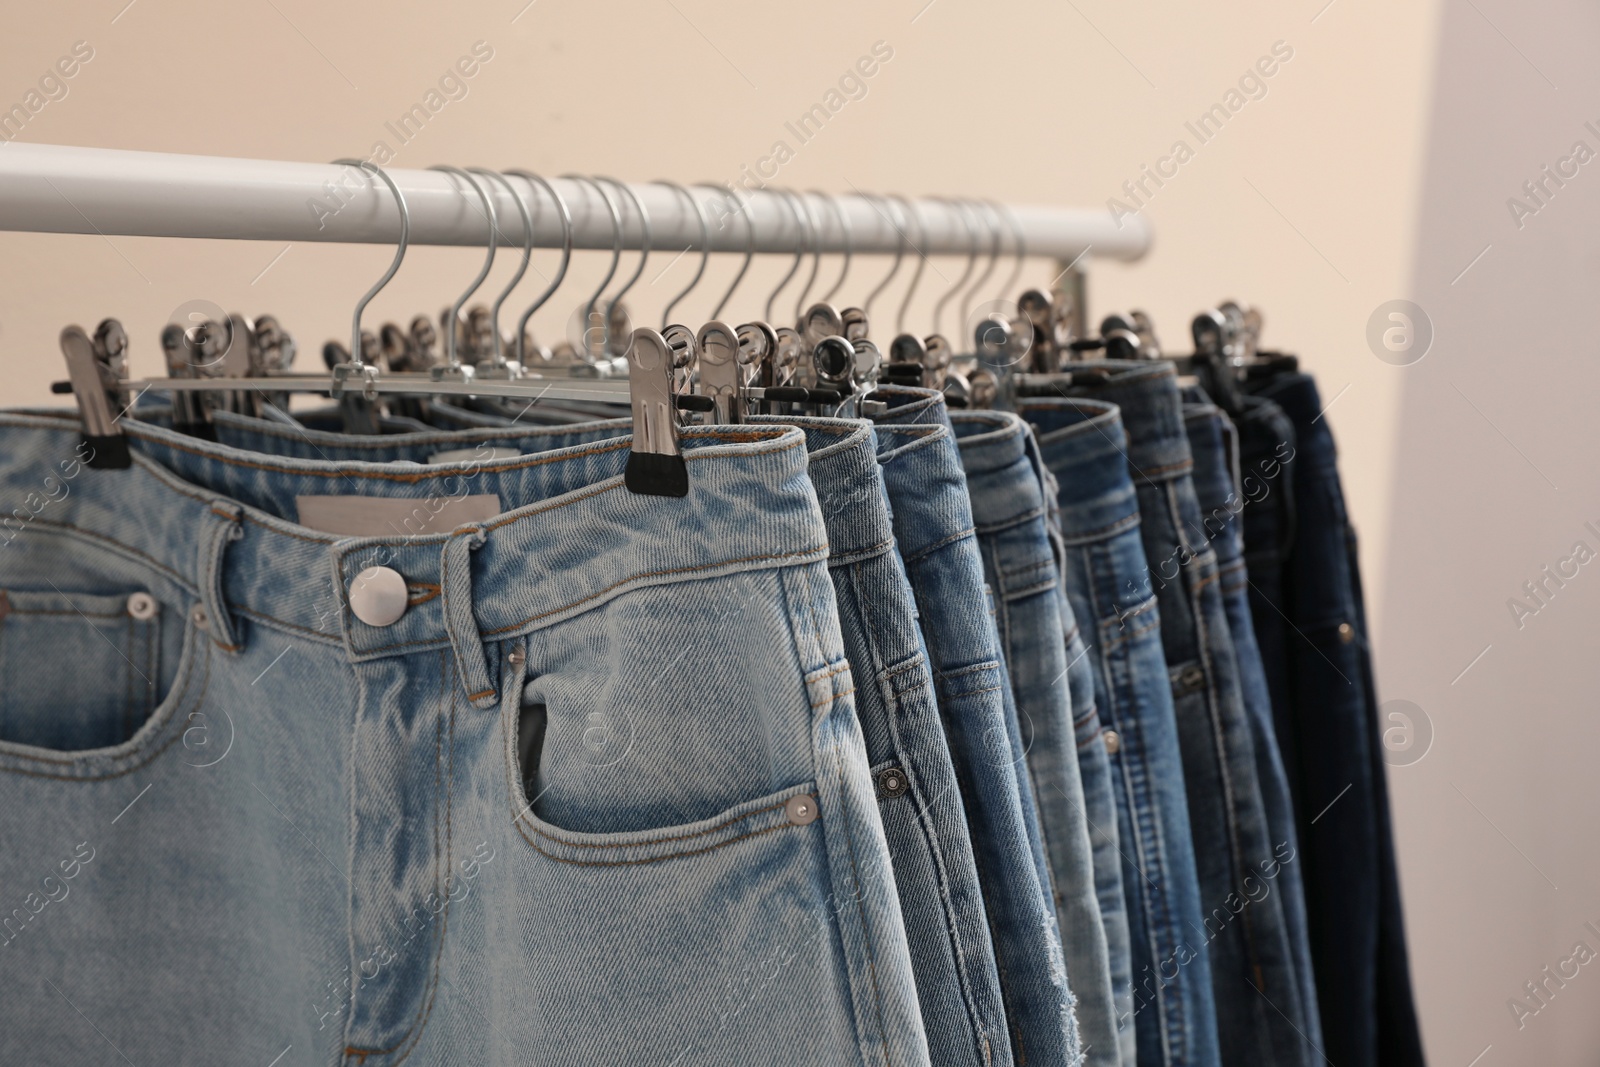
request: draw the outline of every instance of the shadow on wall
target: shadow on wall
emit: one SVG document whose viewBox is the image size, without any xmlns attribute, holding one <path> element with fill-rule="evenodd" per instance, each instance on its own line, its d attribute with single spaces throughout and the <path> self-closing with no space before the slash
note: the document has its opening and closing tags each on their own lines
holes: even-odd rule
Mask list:
<svg viewBox="0 0 1600 1067">
<path fill-rule="evenodd" d="M 1600 377 L 1592 310 L 1600 277 L 1600 176 L 1590 164 L 1600 151 L 1600 20 L 1592 7 L 1566 1 L 1526 7 L 1476 0 L 1448 6 L 1443 16 L 1412 293 L 1416 328 L 1433 331 L 1425 359 L 1392 361 L 1404 379 L 1386 589 L 1374 591 L 1385 637 L 1378 664 L 1383 698 L 1411 702 L 1404 718 L 1431 723 L 1434 738 L 1423 759 L 1391 761 L 1390 778 L 1417 994 L 1431 1061 L 1466 1065 L 1595 1063 L 1600 1050 L 1600 983 L 1579 960 L 1600 950 L 1600 853 L 1572 845 L 1600 837 L 1600 719 L 1594 703 L 1600 688 L 1600 569 L 1586 566 L 1600 551 Z M 1379 726 L 1403 738 L 1396 718 Z"/>
</svg>

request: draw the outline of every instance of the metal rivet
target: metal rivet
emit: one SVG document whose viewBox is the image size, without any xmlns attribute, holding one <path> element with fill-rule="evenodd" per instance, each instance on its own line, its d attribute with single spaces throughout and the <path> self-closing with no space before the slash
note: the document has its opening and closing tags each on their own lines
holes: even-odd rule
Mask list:
<svg viewBox="0 0 1600 1067">
<path fill-rule="evenodd" d="M 136 592 L 129 596 L 126 606 L 127 614 L 136 621 L 148 621 L 157 615 L 159 608 L 157 601 L 149 594 L 144 592 Z"/>
<path fill-rule="evenodd" d="M 507 656 L 508 662 L 513 668 L 520 668 L 526 660 L 526 652 L 520 647 L 510 651 Z"/>
<path fill-rule="evenodd" d="M 196 604 L 191 612 L 191 619 L 196 629 L 204 630 L 208 628 L 209 618 L 204 606 L 200 604 Z"/>
<path fill-rule="evenodd" d="M 792 796 L 785 804 L 785 809 L 788 820 L 794 825 L 799 826 L 808 825 L 817 819 L 819 812 L 817 803 L 815 798 L 806 794 Z"/>
<path fill-rule="evenodd" d="M 1106 753 L 1114 755 L 1120 750 L 1120 736 L 1115 730 L 1104 730 L 1103 736 Z"/>
<path fill-rule="evenodd" d="M 349 588 L 349 599 L 352 612 L 360 621 L 374 627 L 387 627 L 403 616 L 407 608 L 409 595 L 405 580 L 399 573 L 389 567 L 370 567 L 360 572 L 351 582 Z"/>
<path fill-rule="evenodd" d="M 897 798 L 904 795 L 909 789 L 909 780 L 904 771 L 896 767 L 888 767 L 879 772 L 877 776 L 877 783 L 881 797 L 888 799 Z"/>
<path fill-rule="evenodd" d="M 1340 624 L 1337 631 L 1340 641 L 1347 644 L 1354 640 L 1355 635 L 1355 631 L 1353 627 L 1350 623 L 1346 622 Z"/>
</svg>

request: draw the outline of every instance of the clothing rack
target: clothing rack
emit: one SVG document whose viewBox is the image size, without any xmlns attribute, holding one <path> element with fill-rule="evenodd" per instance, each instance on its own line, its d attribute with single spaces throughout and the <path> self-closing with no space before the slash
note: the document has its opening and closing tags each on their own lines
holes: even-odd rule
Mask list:
<svg viewBox="0 0 1600 1067">
<path fill-rule="evenodd" d="M 132 236 L 392 244 L 398 232 L 398 213 L 391 193 L 377 177 L 357 166 L 326 163 L 302 163 L 11 142 L 0 149 L 0 230 Z M 1055 258 L 1064 268 L 1082 258 L 1137 260 L 1150 248 L 1151 231 L 1141 217 L 1114 222 L 1103 211 L 1018 205 L 988 211 L 973 202 L 965 213 L 950 200 L 920 199 L 912 201 L 858 192 L 809 199 L 817 233 L 807 252 L 875 254 L 969 255 L 976 227 L 984 255 L 997 228 L 1004 253 L 1013 254 L 1014 232 L 1022 235 L 1028 256 Z M 801 235 L 788 202 L 774 191 L 737 189 L 737 200 L 724 186 L 688 185 L 704 215 L 713 252 L 795 253 Z M 477 195 L 459 178 L 441 171 L 385 168 L 408 203 L 411 244 L 482 246 L 487 235 Z M 700 249 L 701 225 L 680 194 L 668 185 L 644 182 L 627 185 L 648 214 L 653 250 Z M 612 223 L 592 186 L 582 181 L 546 176 L 571 210 L 573 246 L 582 249 L 611 249 L 614 239 Z M 534 245 L 559 248 L 562 228 L 543 191 L 522 181 L 535 214 Z M 502 243 L 520 246 L 525 241 L 520 215 L 506 190 L 491 182 Z M 621 197 L 624 249 L 640 249 L 643 231 L 627 197 Z"/>
</svg>

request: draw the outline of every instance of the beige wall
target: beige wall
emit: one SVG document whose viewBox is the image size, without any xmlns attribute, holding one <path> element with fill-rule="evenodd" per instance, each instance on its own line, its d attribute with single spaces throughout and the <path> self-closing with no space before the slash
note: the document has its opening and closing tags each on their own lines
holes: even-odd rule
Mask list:
<svg viewBox="0 0 1600 1067">
<path fill-rule="evenodd" d="M 24 141 L 305 160 L 368 154 L 381 138 L 404 167 L 446 162 L 690 181 L 735 179 L 784 139 L 795 152 L 775 181 L 792 187 L 980 196 L 1009 201 L 1100 207 L 1183 138 L 1195 152 L 1147 203 L 1157 245 L 1140 265 L 1098 265 L 1091 274 L 1092 311 L 1147 308 L 1172 349 L 1186 349 L 1187 320 L 1201 307 L 1234 296 L 1266 310 L 1268 342 L 1298 351 L 1320 379 L 1342 450 L 1350 508 L 1363 536 L 1384 683 L 1413 680 L 1406 664 L 1417 657 L 1464 663 L 1475 649 L 1465 637 L 1435 649 L 1431 591 L 1410 580 L 1411 609 L 1393 607 L 1388 573 L 1435 567 L 1428 543 L 1459 543 L 1465 525 L 1442 527 L 1408 495 L 1393 507 L 1398 418 L 1416 375 L 1375 359 L 1364 337 L 1374 307 L 1412 292 L 1439 3 L 1397 6 L 1350 0 L 1204 5 L 921 1 L 748 6 L 723 0 L 651 0 L 612 6 L 559 0 L 329 5 L 287 0 L 222 5 L 173 0 L 39 7 L 0 38 L 0 104 L 17 100 L 80 40 L 94 55 L 22 131 Z M 63 324 L 119 316 L 133 335 L 135 369 L 156 371 L 158 329 L 177 305 L 199 297 L 248 314 L 276 313 L 315 366 L 321 341 L 346 335 L 349 306 L 388 260 L 385 249 L 8 234 L 0 236 L 0 402 L 39 402 L 62 369 L 54 338 Z M 1395 797 L 1427 1039 L 1445 1063 L 1464 1063 L 1482 1047 L 1467 1017 L 1503 1011 L 1506 955 L 1460 925 L 1489 923 L 1476 883 L 1496 839 L 1469 829 L 1476 816 L 1401 781 Z M 437 311 L 477 269 L 474 251 L 418 249 L 369 312 L 375 321 Z M 880 40 L 894 54 L 814 140 L 801 146 L 786 128 Z M 494 54 L 408 145 L 386 129 L 481 40 Z M 1253 99 L 1204 145 L 1186 128 L 1278 43 L 1292 52 Z M 647 320 L 690 276 L 692 255 L 659 276 L 650 268 L 638 304 Z M 601 259 L 590 254 L 538 324 L 555 335 Z M 764 262 L 730 315 L 753 314 L 785 262 Z M 1515 70 L 1519 61 L 1481 31 L 1472 43 L 1478 64 Z M 960 261 L 936 261 L 912 316 L 918 322 Z M 859 260 L 846 294 L 858 299 L 884 266 Z M 723 265 L 717 265 L 685 317 L 707 314 Z M 1543 941 L 1519 926 L 1508 938 L 1544 962 Z M 1519 779 L 1493 786 L 1507 795 L 1539 778 L 1536 766 L 1518 766 Z M 1443 458 L 1438 483 L 1474 491 Z M 1483 745 L 1502 744 L 1509 730 L 1482 721 Z M 1506 682 L 1497 708 L 1512 713 L 1521 688 Z M 1497 769 L 1489 762 L 1453 772 L 1480 780 Z M 1048 281 L 1047 264 L 1034 263 L 1024 281 Z M 1448 262 L 1476 251 L 1450 241 Z M 1474 394 L 1493 397 L 1500 384 L 1487 378 Z M 898 282 L 879 310 L 898 304 Z"/>
</svg>

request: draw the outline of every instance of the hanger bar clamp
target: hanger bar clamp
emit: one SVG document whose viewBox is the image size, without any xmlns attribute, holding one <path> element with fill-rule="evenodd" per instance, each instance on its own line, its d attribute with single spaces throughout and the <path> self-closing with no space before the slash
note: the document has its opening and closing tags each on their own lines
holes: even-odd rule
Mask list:
<svg viewBox="0 0 1600 1067">
<path fill-rule="evenodd" d="M 400 227 L 395 198 L 377 177 L 359 167 L 34 144 L 11 142 L 0 155 L 0 230 L 157 237 L 394 244 Z M 972 245 L 971 224 L 952 202 L 930 199 L 913 201 L 920 223 L 907 233 L 905 218 L 880 197 L 839 195 L 836 202 L 845 226 L 829 210 L 820 212 L 815 241 L 824 253 L 891 254 L 969 255 Z M 1153 236 L 1141 216 L 1114 222 L 1105 211 L 1019 205 L 1007 208 L 1025 237 L 1028 255 L 1070 262 L 1080 257 L 1135 260 L 1147 253 Z M 705 215 L 711 251 L 743 253 L 750 239 L 756 252 L 793 254 L 796 244 L 795 214 L 777 192 L 691 185 L 689 192 Z M 459 177 L 442 171 L 398 169 L 388 171 L 409 205 L 411 244 L 483 247 L 488 229 L 481 203 Z M 655 182 L 628 185 L 648 214 L 655 248 L 700 247 L 702 223 L 681 193 Z M 590 182 L 550 179 L 571 210 L 575 248 L 610 250 L 613 240 L 612 222 Z M 563 243 L 558 214 L 544 191 L 522 181 L 534 219 L 534 245 L 557 248 Z M 501 243 L 523 244 L 523 220 L 509 192 L 498 183 L 486 183 L 495 205 Z M 623 221 L 623 247 L 638 250 L 643 236 L 637 213 L 627 212 Z"/>
</svg>

